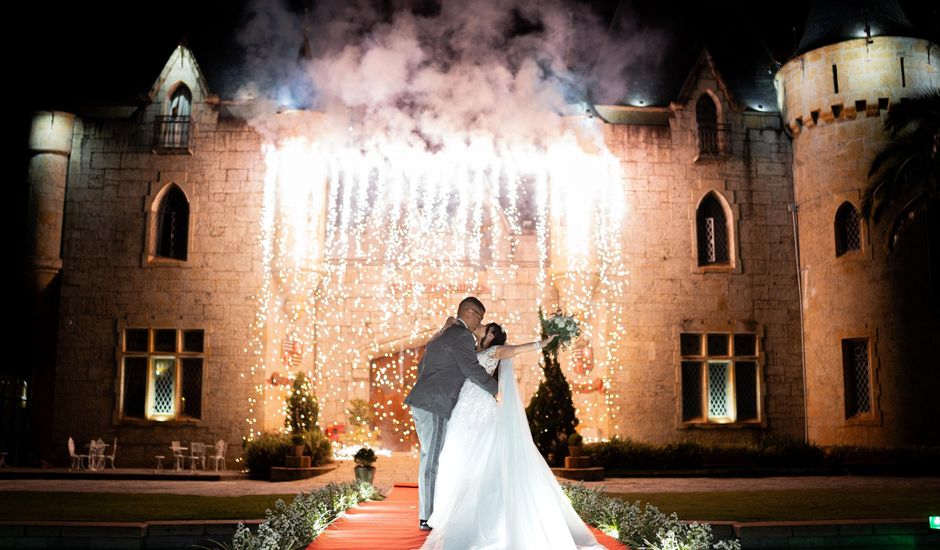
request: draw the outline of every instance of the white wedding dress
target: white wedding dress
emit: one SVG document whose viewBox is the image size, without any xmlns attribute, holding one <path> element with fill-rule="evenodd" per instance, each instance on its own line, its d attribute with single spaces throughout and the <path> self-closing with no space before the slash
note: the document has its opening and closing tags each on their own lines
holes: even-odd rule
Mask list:
<svg viewBox="0 0 940 550">
<path fill-rule="evenodd" d="M 467 379 L 464 384 L 447 425 L 445 441 L 440 455 L 433 510 L 428 522 L 433 527 L 421 550 L 548 550 L 603 549 L 574 510 L 548 466 L 534 445 L 517 388 L 511 360 L 498 361 L 495 357 L 496 346 L 478 354 L 479 362 L 491 375 L 500 363 L 499 404 L 489 393 Z"/>
</svg>

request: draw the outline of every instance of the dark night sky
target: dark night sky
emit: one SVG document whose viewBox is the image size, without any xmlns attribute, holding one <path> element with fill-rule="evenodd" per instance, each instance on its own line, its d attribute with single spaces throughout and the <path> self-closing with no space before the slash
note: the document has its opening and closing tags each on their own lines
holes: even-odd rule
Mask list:
<svg viewBox="0 0 940 550">
<path fill-rule="evenodd" d="M 173 4 L 167 9 L 154 9 L 161 4 L 132 1 L 65 2 L 57 0 L 50 2 L 31 1 L 7 21 L 26 35 L 13 45 L 15 72 L 21 76 L 24 108 L 68 107 L 75 98 L 98 100 L 128 99 L 129 91 L 147 90 L 177 42 L 186 39 L 209 76 L 210 89 L 221 87 L 217 81 L 239 68 L 243 56 L 235 38 L 257 3 L 240 0 L 202 0 Z M 660 29 L 671 38 L 670 51 L 663 64 L 687 71 L 687 58 L 694 58 L 703 45 L 732 50 L 740 44 L 752 49 L 765 45 L 776 60 L 784 63 L 793 51 L 794 42 L 800 38 L 810 1 L 772 2 L 725 0 L 686 2 L 667 0 L 646 3 L 626 0 L 576 0 L 572 4 L 595 10 L 603 20 L 609 20 L 617 10 L 638 21 L 638 28 Z M 940 28 L 940 8 L 918 1 L 901 2 L 910 19 L 923 30 Z M 304 5 L 313 5 L 317 0 L 282 0 L 300 14 Z M 384 0 L 398 5 L 406 0 Z"/>
<path fill-rule="evenodd" d="M 237 69 L 242 58 L 235 37 L 250 15 L 251 3 L 235 0 L 201 0 L 174 5 L 173 9 L 154 9 L 157 4 L 132 1 L 115 2 L 30 2 L 23 11 L 21 28 L 27 29 L 25 38 L 17 41 L 18 61 L 24 65 L 17 72 L 24 76 L 26 103 L 31 108 L 57 106 L 66 107 L 72 98 L 108 100 L 127 95 L 128 90 L 146 89 L 157 75 L 176 43 L 185 39 L 210 77 L 210 87 L 219 87 L 211 78 L 223 67 L 227 70 Z M 619 9 L 640 21 L 640 28 L 662 29 L 687 49 L 700 50 L 701 43 L 743 35 L 759 35 L 776 55 L 786 58 L 792 48 L 794 26 L 801 27 L 805 18 L 805 0 L 790 3 L 787 13 L 779 14 L 769 7 L 754 7 L 755 2 L 724 0 L 707 2 L 623 2 Z M 594 9 L 608 21 L 619 5 L 615 0 L 592 0 L 587 9 Z M 293 7 L 303 6 L 304 0 L 293 0 Z M 741 23 L 730 25 L 731 17 L 741 18 Z"/>
</svg>

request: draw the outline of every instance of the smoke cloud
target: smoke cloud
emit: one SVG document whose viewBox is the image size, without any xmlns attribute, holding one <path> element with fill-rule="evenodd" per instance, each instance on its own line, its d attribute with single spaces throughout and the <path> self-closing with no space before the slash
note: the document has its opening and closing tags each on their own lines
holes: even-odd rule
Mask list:
<svg viewBox="0 0 940 550">
<path fill-rule="evenodd" d="M 318 2 L 312 13 L 298 14 L 280 0 L 258 0 L 250 6 L 252 17 L 240 35 L 252 81 L 241 90 L 242 97 L 268 100 L 272 110 L 280 107 L 303 108 L 323 112 L 350 140 L 391 139 L 434 152 L 457 140 L 465 144 L 481 137 L 491 141 L 497 149 L 508 142 L 525 143 L 539 147 L 566 131 L 560 115 L 586 111 L 588 104 L 619 101 L 626 93 L 627 73 L 640 62 L 647 64 L 663 49 L 664 36 L 654 31 L 641 32 L 627 24 L 629 18 L 619 13 L 616 37 L 607 32 L 611 22 L 602 20 L 587 5 L 569 1 L 496 0 L 376 3 L 362 0 Z M 264 128 L 267 112 L 254 123 Z"/>
</svg>

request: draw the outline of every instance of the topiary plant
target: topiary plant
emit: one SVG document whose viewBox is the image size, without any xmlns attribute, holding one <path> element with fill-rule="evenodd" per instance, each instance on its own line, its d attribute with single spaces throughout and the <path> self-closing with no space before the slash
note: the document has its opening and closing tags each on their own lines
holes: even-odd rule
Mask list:
<svg viewBox="0 0 940 550">
<path fill-rule="evenodd" d="M 294 378 L 292 389 L 287 399 L 287 408 L 284 426 L 290 428 L 290 432 L 294 434 L 304 434 L 310 431 L 317 425 L 318 411 L 318 403 L 316 397 L 312 394 L 311 385 L 305 375 L 301 372 Z"/>
<path fill-rule="evenodd" d="M 574 433 L 579 422 L 576 416 L 572 400 L 570 387 L 560 367 L 557 356 L 558 350 L 543 349 L 543 369 L 544 377 L 526 409 L 526 414 L 533 439 L 540 453 L 553 465 L 562 464 L 567 453 L 569 435 Z M 543 327 L 542 339 L 547 337 Z M 542 316 L 541 309 L 539 313 L 541 320 Z"/>
</svg>

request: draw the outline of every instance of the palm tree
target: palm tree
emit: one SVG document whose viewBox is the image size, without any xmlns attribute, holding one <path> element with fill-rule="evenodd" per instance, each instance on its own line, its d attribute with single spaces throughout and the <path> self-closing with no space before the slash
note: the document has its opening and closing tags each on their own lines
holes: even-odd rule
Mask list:
<svg viewBox="0 0 940 550">
<path fill-rule="evenodd" d="M 878 154 L 873 161 L 869 172 L 870 185 L 865 191 L 862 202 L 862 215 L 876 223 L 886 209 L 896 210 L 889 245 L 891 249 L 903 231 L 905 219 L 909 220 L 925 212 L 931 202 L 940 197 L 940 88 L 921 92 L 912 98 L 903 100 L 891 109 L 885 121 L 885 129 L 890 132 L 891 140 L 885 149 Z"/>
</svg>

